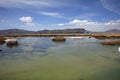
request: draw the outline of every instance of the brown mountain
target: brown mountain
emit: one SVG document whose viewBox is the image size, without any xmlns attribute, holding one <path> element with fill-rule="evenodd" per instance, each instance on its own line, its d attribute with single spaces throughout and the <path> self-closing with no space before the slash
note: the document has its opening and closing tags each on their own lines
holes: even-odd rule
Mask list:
<svg viewBox="0 0 120 80">
<path fill-rule="evenodd" d="M 7 29 L 3 30 L 0 30 L 0 34 L 25 34 L 36 33 L 34 31 L 30 31 L 21 29 Z"/>
<path fill-rule="evenodd" d="M 86 29 L 81 28 L 77 28 L 75 29 L 67 29 L 55 30 L 42 30 L 35 32 L 38 34 L 64 34 L 77 33 L 89 33 L 89 31 L 84 30 Z"/>
<path fill-rule="evenodd" d="M 120 33 L 120 30 L 116 29 L 111 29 L 109 30 L 104 32 L 109 33 Z"/>
<path fill-rule="evenodd" d="M 54 30 L 41 30 L 34 32 L 36 31 L 31 31 L 20 29 L 10 29 L 0 30 L 0 34 L 63 34 L 76 33 L 90 33 L 90 32 L 82 28 L 78 28 L 74 29 L 68 29 Z"/>
</svg>

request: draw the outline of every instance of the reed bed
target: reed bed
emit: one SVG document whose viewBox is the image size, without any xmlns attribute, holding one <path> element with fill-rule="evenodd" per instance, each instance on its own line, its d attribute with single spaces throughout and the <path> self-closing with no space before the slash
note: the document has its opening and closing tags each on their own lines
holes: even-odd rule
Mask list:
<svg viewBox="0 0 120 80">
<path fill-rule="evenodd" d="M 59 36 L 60 37 L 56 37 L 51 40 L 57 42 L 63 42 L 67 40 L 63 37 Z"/>
<path fill-rule="evenodd" d="M 5 36 L 4 35 L 0 35 L 0 43 L 3 43 L 5 39 Z"/>
<path fill-rule="evenodd" d="M 101 44 L 106 45 L 120 45 L 120 40 L 103 40 L 101 43 Z"/>
</svg>

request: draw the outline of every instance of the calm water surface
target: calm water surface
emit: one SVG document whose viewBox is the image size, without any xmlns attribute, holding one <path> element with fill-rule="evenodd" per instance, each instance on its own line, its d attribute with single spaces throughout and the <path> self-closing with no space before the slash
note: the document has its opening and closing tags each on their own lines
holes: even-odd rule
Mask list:
<svg viewBox="0 0 120 80">
<path fill-rule="evenodd" d="M 67 38 L 66 42 L 60 43 L 52 42 L 51 39 L 53 38 L 41 37 L 26 37 L 22 38 L 19 38 L 19 45 L 13 46 L 0 45 L 0 80 L 120 80 L 120 53 L 118 50 L 118 46 L 104 46 L 100 44 L 99 45 L 99 40 L 98 40 L 91 38 L 77 39 Z"/>
</svg>

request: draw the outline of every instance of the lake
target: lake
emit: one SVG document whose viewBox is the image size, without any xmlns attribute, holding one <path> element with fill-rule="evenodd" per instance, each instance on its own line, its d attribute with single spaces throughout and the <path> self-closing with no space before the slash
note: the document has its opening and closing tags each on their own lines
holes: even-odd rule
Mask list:
<svg viewBox="0 0 120 80">
<path fill-rule="evenodd" d="M 0 80 L 120 80 L 120 53 L 118 50 L 118 46 L 109 46 L 101 45 L 99 40 L 92 38 L 85 37 L 84 39 L 80 39 L 76 38 L 77 39 L 67 37 L 65 42 L 53 42 L 51 37 L 22 37 L 18 39 L 19 45 L 11 46 L 5 44 L 1 45 L 0 46 Z"/>
</svg>

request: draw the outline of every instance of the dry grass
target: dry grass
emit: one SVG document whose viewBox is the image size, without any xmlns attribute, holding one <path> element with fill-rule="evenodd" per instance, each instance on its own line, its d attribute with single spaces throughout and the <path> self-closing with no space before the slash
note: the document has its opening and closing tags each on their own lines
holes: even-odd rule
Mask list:
<svg viewBox="0 0 120 80">
<path fill-rule="evenodd" d="M 63 37 L 74 36 L 87 37 L 85 36 L 89 37 L 93 37 L 97 39 L 107 39 L 116 38 L 120 38 L 120 34 L 115 33 L 117 34 L 110 33 L 112 34 L 104 33 L 93 33 L 91 34 L 7 34 L 4 36 L 9 37 L 57 37 L 62 36 Z"/>
<path fill-rule="evenodd" d="M 120 40 L 103 40 L 101 43 L 101 44 L 106 45 L 120 45 Z"/>
<path fill-rule="evenodd" d="M 63 42 L 67 40 L 63 37 L 56 37 L 51 40 L 57 42 Z"/>
<path fill-rule="evenodd" d="M 5 36 L 1 35 L 0 36 L 0 43 L 3 43 L 5 39 Z"/>
<path fill-rule="evenodd" d="M 62 37 L 71 36 L 91 36 L 88 34 L 9 34 L 11 35 L 7 34 L 4 36 L 9 37 L 53 37 L 64 36 Z"/>
<path fill-rule="evenodd" d="M 120 38 L 120 34 L 108 34 L 102 33 L 100 34 L 91 34 L 91 36 L 97 39 L 105 39 L 116 38 Z"/>
<path fill-rule="evenodd" d="M 6 43 L 7 47 L 12 48 L 13 47 L 17 47 L 19 44 L 17 41 L 15 42 L 10 41 Z"/>
</svg>

